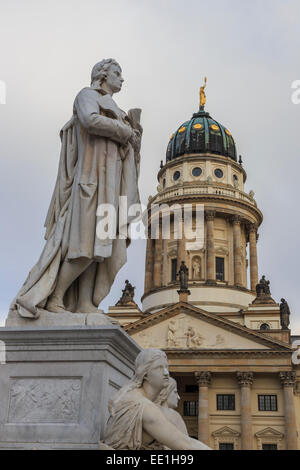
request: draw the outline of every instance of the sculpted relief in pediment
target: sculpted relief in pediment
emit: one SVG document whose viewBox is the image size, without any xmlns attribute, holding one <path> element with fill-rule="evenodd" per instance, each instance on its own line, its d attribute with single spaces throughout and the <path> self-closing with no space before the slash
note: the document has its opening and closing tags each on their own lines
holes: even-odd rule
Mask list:
<svg viewBox="0 0 300 470">
<path fill-rule="evenodd" d="M 186 348 L 190 349 L 207 348 L 212 348 L 217 346 L 221 346 L 225 347 L 225 340 L 222 335 L 218 334 L 213 338 L 206 339 L 200 332 L 199 328 L 196 327 L 189 322 L 188 322 L 186 318 L 171 319 L 168 324 L 167 335 L 167 348 Z"/>
<path fill-rule="evenodd" d="M 268 349 L 268 346 L 262 344 L 256 340 L 242 335 L 237 331 L 223 327 L 222 322 L 218 325 L 214 324 L 196 316 L 183 313 L 179 314 L 148 325 L 144 328 L 131 334 L 134 340 L 143 348 L 178 349 L 211 349 Z"/>
<path fill-rule="evenodd" d="M 218 332 L 216 334 L 210 335 L 204 334 L 201 328 L 201 324 L 197 325 L 197 321 L 191 317 L 190 318 L 185 315 L 178 315 L 176 317 L 149 328 L 133 335 L 134 339 L 144 348 L 153 347 L 176 349 L 199 349 L 203 348 L 207 349 L 216 348 L 226 348 L 226 341 L 223 335 Z"/>
</svg>

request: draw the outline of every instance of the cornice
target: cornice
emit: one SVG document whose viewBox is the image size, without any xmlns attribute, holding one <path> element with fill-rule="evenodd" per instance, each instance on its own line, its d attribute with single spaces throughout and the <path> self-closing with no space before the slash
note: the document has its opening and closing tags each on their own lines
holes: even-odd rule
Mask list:
<svg viewBox="0 0 300 470">
<path fill-rule="evenodd" d="M 185 203 L 188 201 L 192 202 L 195 201 L 205 204 L 205 202 L 210 203 L 214 203 L 218 204 L 223 202 L 228 203 L 228 202 L 237 207 L 243 208 L 243 209 L 248 211 L 254 216 L 256 220 L 255 222 L 251 219 L 246 217 L 245 214 L 237 214 L 232 210 L 228 209 L 228 210 L 223 207 L 213 206 L 206 209 L 209 210 L 216 210 L 217 213 L 225 214 L 229 216 L 240 215 L 246 224 L 251 224 L 255 223 L 259 228 L 263 220 L 263 215 L 257 206 L 252 205 L 246 201 L 242 200 L 229 196 L 217 194 L 196 194 L 194 195 L 188 194 L 186 195 L 178 195 L 175 197 L 166 198 L 160 202 L 164 204 L 177 202 L 175 204 Z M 151 204 L 156 204 L 155 199 L 159 194 L 152 198 L 147 208 L 148 216 L 149 218 Z"/>
</svg>

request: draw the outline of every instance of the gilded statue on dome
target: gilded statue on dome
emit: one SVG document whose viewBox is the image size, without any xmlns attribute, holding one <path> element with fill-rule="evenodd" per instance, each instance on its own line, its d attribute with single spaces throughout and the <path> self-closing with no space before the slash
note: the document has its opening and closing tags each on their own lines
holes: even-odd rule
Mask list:
<svg viewBox="0 0 300 470">
<path fill-rule="evenodd" d="M 206 97 L 205 90 L 207 82 L 207 77 L 204 77 L 204 85 L 200 87 L 200 108 L 203 109 L 206 103 Z"/>
</svg>

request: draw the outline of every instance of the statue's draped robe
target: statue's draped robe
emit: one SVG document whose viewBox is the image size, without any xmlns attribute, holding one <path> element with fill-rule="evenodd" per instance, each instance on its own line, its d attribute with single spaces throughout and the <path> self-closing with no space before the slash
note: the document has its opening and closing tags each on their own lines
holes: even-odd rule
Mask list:
<svg viewBox="0 0 300 470">
<path fill-rule="evenodd" d="M 142 397 L 138 400 L 131 398 L 130 393 L 127 393 L 123 398 L 111 404 L 110 409 L 110 416 L 107 423 L 104 440 L 105 444 L 113 448 L 113 449 L 136 450 L 165 449 L 163 445 L 155 441 L 147 446 L 143 446 L 143 414 L 145 406 L 150 403 L 153 405 L 147 398 Z"/>
<path fill-rule="evenodd" d="M 90 259 L 93 263 L 89 269 L 96 267 L 93 290 L 93 303 L 97 306 L 108 293 L 116 275 L 126 261 L 126 244 L 128 240 L 119 238 L 102 240 L 96 236 L 96 227 L 99 220 L 96 209 L 102 204 L 112 204 L 115 208 L 118 216 L 119 196 L 127 196 L 127 205 L 139 204 L 139 197 L 137 181 L 139 170 L 139 150 L 135 149 L 127 142 L 122 129 L 123 124 L 132 125 L 127 115 L 120 110 L 110 95 L 92 88 L 84 88 L 75 98 L 73 118 L 64 126 L 61 132 L 62 145 L 57 180 L 45 223 L 46 231 L 46 243 L 40 258 L 29 274 L 25 282 L 11 306 L 12 310 L 16 308 L 21 316 L 32 318 L 38 317 L 40 308 L 45 307 L 48 298 L 55 288 L 60 266 L 63 260 L 73 260 L 84 257 Z M 75 312 L 80 282 L 79 277 L 67 291 L 64 301 L 66 310 Z M 120 156 L 126 156 L 123 161 Z"/>
</svg>

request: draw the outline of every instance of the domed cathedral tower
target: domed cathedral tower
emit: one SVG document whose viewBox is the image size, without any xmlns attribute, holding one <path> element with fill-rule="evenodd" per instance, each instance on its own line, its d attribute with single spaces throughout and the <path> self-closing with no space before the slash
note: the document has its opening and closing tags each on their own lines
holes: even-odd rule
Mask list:
<svg viewBox="0 0 300 470">
<path fill-rule="evenodd" d="M 172 135 L 168 144 L 165 164 L 161 163 L 161 167 L 158 173 L 158 193 L 149 200 L 148 210 L 149 237 L 147 241 L 145 284 L 145 290 L 142 299 L 144 313 L 152 313 L 178 301 L 178 282 L 177 273 L 182 260 L 189 269 L 189 302 L 210 312 L 236 313 L 247 307 L 255 299 L 255 289 L 258 282 L 257 243 L 257 230 L 262 221 L 262 214 L 254 200 L 252 190 L 248 195 L 244 189 L 247 176 L 240 157 L 238 162 L 235 142 L 228 128 L 217 121 L 204 109 L 205 101 L 204 87 L 200 89 L 200 107 L 190 120 L 183 123 Z M 161 229 L 157 239 L 151 238 L 150 227 L 154 217 L 150 210 L 152 205 L 179 205 L 192 204 L 194 210 L 202 204 L 204 211 L 204 226 L 200 227 L 198 243 L 189 243 L 185 238 L 177 239 L 174 235 L 174 223 L 175 217 L 171 218 L 171 237 L 164 240 Z M 249 245 L 249 261 L 246 253 Z M 250 275 L 248 280 L 248 263 Z"/>
<path fill-rule="evenodd" d="M 165 164 L 162 163 L 158 175 L 158 193 L 150 199 L 145 216 L 149 233 L 147 241 L 145 284 L 142 310 L 133 302 L 134 288 L 127 280 L 121 300 L 107 312 L 143 348 L 159 348 L 167 353 L 170 374 L 176 380 L 180 398 L 178 411 L 184 420 L 189 434 L 216 449 L 300 449 L 300 359 L 291 344 L 298 338 L 291 336 L 289 306 L 283 298 L 279 306 L 271 297 L 269 281 L 264 277 L 258 278 L 257 248 L 257 231 L 262 222 L 262 215 L 253 197 L 253 192 L 247 194 L 244 189 L 246 175 L 241 158 L 237 159 L 236 147 L 230 130 L 217 121 L 204 109 L 205 99 L 204 87 L 200 87 L 200 109 L 172 135 L 168 144 Z M 166 221 L 170 221 L 170 229 L 168 234 Z M 185 218 L 187 206 L 190 220 Z M 190 237 L 191 228 L 194 232 L 194 238 Z"/>
</svg>

